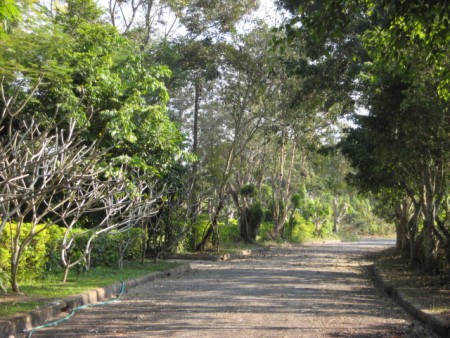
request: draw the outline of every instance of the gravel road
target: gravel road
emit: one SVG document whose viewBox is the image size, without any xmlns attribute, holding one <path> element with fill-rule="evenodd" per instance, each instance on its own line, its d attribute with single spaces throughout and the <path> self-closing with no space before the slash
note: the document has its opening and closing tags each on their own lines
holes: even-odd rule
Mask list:
<svg viewBox="0 0 450 338">
<path fill-rule="evenodd" d="M 409 316 L 391 300 L 380 292 L 370 280 L 368 270 L 370 259 L 367 253 L 378 251 L 394 243 L 390 241 L 366 240 L 358 242 L 346 243 L 334 242 L 310 244 L 296 247 L 273 248 L 250 258 L 223 262 L 193 262 L 191 272 L 181 278 L 161 280 L 136 287 L 124 294 L 119 302 L 100 307 L 89 308 L 76 313 L 73 317 L 57 326 L 36 331 L 31 337 L 342 337 L 434 337 Z"/>
</svg>

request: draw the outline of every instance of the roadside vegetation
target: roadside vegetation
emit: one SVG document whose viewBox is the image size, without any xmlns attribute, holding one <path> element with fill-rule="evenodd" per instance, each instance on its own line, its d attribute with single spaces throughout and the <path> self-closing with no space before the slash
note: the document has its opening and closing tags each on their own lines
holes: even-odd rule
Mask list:
<svg viewBox="0 0 450 338">
<path fill-rule="evenodd" d="M 29 311 L 46 304 L 53 300 L 75 295 L 94 289 L 116 283 L 122 282 L 158 271 L 165 271 L 175 267 L 180 263 L 158 262 L 160 263 L 148 262 L 143 263 L 129 263 L 125 264 L 124 268 L 119 270 L 114 267 L 97 267 L 93 268 L 88 271 L 75 271 L 71 272 L 65 284 L 61 284 L 62 271 L 58 272 L 48 273 L 45 277 L 25 280 L 21 284 L 23 295 L 0 298 L 0 317 L 5 318 L 23 312 Z"/>
<path fill-rule="evenodd" d="M 368 235 L 396 235 L 398 249 L 412 268 L 448 277 L 450 269 L 450 235 L 449 192 L 450 144 L 449 8 L 447 3 L 374 1 L 366 0 L 343 1 L 278 0 L 276 4 L 282 16 L 275 27 L 254 15 L 259 3 L 252 0 L 182 1 L 13 0 L 0 2 L 0 290 L 4 296 L 39 293 L 28 286 L 59 278 L 63 289 L 109 269 L 125 273 L 127 266 L 137 264 L 179 253 L 219 252 L 236 248 L 284 242 L 298 243 L 325 238 L 352 240 Z"/>
</svg>

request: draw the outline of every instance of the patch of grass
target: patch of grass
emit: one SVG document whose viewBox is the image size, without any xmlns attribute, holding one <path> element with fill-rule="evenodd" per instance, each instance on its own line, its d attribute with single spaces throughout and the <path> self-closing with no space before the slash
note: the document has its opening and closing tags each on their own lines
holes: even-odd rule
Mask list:
<svg viewBox="0 0 450 338">
<path fill-rule="evenodd" d="M 0 303 L 0 317 L 2 318 L 14 315 L 15 314 L 19 313 L 33 310 L 45 304 L 45 302 L 43 301 L 7 301 L 9 302 L 4 302 Z"/>
<path fill-rule="evenodd" d="M 123 269 L 99 267 L 90 269 L 87 273 L 78 275 L 72 270 L 65 285 L 61 282 L 62 278 L 62 272 L 50 274 L 43 279 L 23 282 L 20 285 L 21 292 L 31 301 L 11 301 L 3 302 L 0 296 L 0 317 L 10 316 L 20 312 L 32 310 L 49 300 L 62 298 L 88 291 L 89 290 L 138 277 L 157 271 L 166 271 L 179 265 L 179 263 L 165 262 L 160 262 L 156 263 L 150 262 L 146 262 L 143 264 L 132 262 L 126 262 Z"/>
</svg>

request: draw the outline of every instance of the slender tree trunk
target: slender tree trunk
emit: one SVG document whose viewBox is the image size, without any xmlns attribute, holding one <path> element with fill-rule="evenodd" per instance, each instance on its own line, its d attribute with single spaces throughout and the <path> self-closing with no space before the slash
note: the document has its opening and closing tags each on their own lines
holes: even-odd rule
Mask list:
<svg viewBox="0 0 450 338">
<path fill-rule="evenodd" d="M 409 248 L 408 227 L 408 223 L 409 215 L 408 217 L 411 202 L 405 198 L 397 207 L 396 210 L 396 245 L 397 249 L 404 253 L 408 253 Z"/>
<path fill-rule="evenodd" d="M 421 208 L 420 205 L 415 205 L 415 209 L 413 215 L 409 221 L 408 223 L 409 245 L 409 264 L 412 268 L 413 267 L 417 265 L 417 257 L 416 238 L 418 226 L 418 220 L 420 213 Z"/>
<path fill-rule="evenodd" d="M 190 202 L 191 204 L 189 207 L 190 216 L 191 220 L 195 223 L 199 212 L 197 190 L 198 168 L 198 161 L 194 161 L 192 169 L 192 185 Z M 201 87 L 200 83 L 196 80 L 195 85 L 194 109 L 193 116 L 194 120 L 193 129 L 193 138 L 192 151 L 194 155 L 198 155 L 198 128 L 199 112 L 199 108 L 201 92 Z"/>
<path fill-rule="evenodd" d="M 279 186 L 275 190 L 279 190 L 274 196 L 274 213 L 273 217 L 274 221 L 274 237 L 277 237 L 283 230 L 286 224 L 288 217 L 288 208 L 290 192 L 290 188 L 292 173 L 295 161 L 296 149 L 296 144 L 294 143 L 292 147 L 291 157 L 289 162 L 289 166 L 287 169 L 287 175 L 285 175 L 286 168 L 286 150 L 285 141 L 283 141 L 282 146 L 280 152 L 280 165 Z"/>
<path fill-rule="evenodd" d="M 62 282 L 64 285 L 67 281 L 68 275 L 69 274 L 70 266 L 68 263 L 64 268 L 64 272 Z"/>
<path fill-rule="evenodd" d="M 337 234 L 339 233 L 339 226 L 338 219 L 339 215 L 338 202 L 336 196 L 333 200 L 333 231 L 336 235 Z"/>
<path fill-rule="evenodd" d="M 203 251 L 207 241 L 216 230 L 218 226 L 218 222 L 220 214 L 225 206 L 226 188 L 233 164 L 235 158 L 234 153 L 235 142 L 234 141 L 228 154 L 224 172 L 223 171 L 222 178 L 220 184 L 218 198 L 218 203 L 216 208 L 211 218 L 211 222 L 209 227 L 207 231 L 199 244 L 196 246 L 195 251 Z"/>
<path fill-rule="evenodd" d="M 15 244 L 15 247 L 12 253 L 11 260 L 11 284 L 12 292 L 16 294 L 20 292 L 20 290 L 18 282 L 18 272 L 20 255 L 19 254 L 19 249 L 20 251 L 19 245 Z"/>
<path fill-rule="evenodd" d="M 193 119 L 194 117 L 193 134 L 193 153 L 197 155 L 198 147 L 198 127 L 199 109 L 199 105 L 201 93 L 201 87 L 200 83 L 196 80 L 194 87 L 195 92 L 194 103 L 194 114 Z M 196 166 L 195 162 L 193 166 Z"/>
<path fill-rule="evenodd" d="M 437 191 L 438 191 L 436 175 L 432 175 L 430 167 L 424 170 L 424 179 L 422 199 L 422 211 L 424 218 L 424 225 L 423 229 L 425 256 L 425 269 L 432 272 L 435 268 L 437 263 L 437 242 L 435 234 L 435 221 L 438 211 L 439 205 L 435 200 L 437 196 Z"/>
</svg>

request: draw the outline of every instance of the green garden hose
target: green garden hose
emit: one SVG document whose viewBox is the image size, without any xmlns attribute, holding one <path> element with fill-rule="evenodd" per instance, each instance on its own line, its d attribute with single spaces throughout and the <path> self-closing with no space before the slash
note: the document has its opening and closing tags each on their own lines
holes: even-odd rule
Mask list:
<svg viewBox="0 0 450 338">
<path fill-rule="evenodd" d="M 71 317 L 78 311 L 86 308 L 105 305 L 106 304 L 117 302 L 124 292 L 125 290 L 125 282 L 121 280 L 122 286 L 121 284 L 121 289 L 119 295 L 114 299 L 98 303 L 92 304 L 83 305 L 78 307 L 74 309 L 65 317 L 50 323 L 39 326 L 33 328 L 28 331 L 28 338 L 32 337 L 32 334 L 36 331 L 40 329 L 55 326 L 67 320 Z"/>
</svg>

